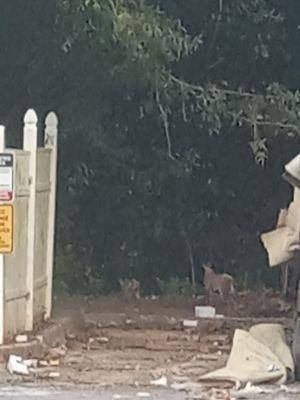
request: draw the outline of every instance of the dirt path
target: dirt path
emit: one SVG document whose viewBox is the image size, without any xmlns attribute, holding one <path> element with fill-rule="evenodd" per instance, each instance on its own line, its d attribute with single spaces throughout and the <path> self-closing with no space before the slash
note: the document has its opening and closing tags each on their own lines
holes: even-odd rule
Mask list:
<svg viewBox="0 0 300 400">
<path fill-rule="evenodd" d="M 134 387 L 149 386 L 151 380 L 166 376 L 170 384 L 182 381 L 184 370 L 188 375 L 199 374 L 224 364 L 230 349 L 229 343 L 230 339 L 229 335 L 223 334 L 203 336 L 192 332 L 180 332 L 149 330 L 139 330 L 99 329 L 93 331 L 93 336 L 86 345 L 77 342 L 69 343 L 71 348 L 63 361 L 62 380 L 70 380 L 75 383 L 92 384 L 96 382 L 103 386 L 113 386 L 122 385 Z"/>
<path fill-rule="evenodd" d="M 284 318 L 292 316 L 293 311 L 291 305 L 285 302 L 276 294 L 270 292 L 246 293 L 233 297 L 226 302 L 221 302 L 217 297 L 214 303 L 218 313 L 231 317 L 199 322 L 198 328 L 183 328 L 182 320 L 194 318 L 194 306 L 203 303 L 203 299 L 189 299 L 181 297 L 146 299 L 128 303 L 119 297 L 101 297 L 96 299 L 79 297 L 55 299 L 55 317 L 73 314 L 78 321 L 82 318 L 85 322 L 85 327 L 80 335 L 70 333 L 68 337 L 66 355 L 60 359 L 60 365 L 54 369 L 60 374 L 51 380 L 36 380 L 31 375 L 27 380 L 9 376 L 10 383 L 17 384 L 27 382 L 39 387 L 51 385 L 55 388 L 71 389 L 75 387 L 100 392 L 107 389 L 110 395 L 121 388 L 144 392 L 155 388 L 153 381 L 163 378 L 163 387 L 176 390 L 188 398 L 202 400 L 228 400 L 228 390 L 232 388 L 232 384 L 216 383 L 208 384 L 200 383 L 198 377 L 207 372 L 225 365 L 231 348 L 231 342 L 235 327 L 247 327 L 253 323 L 255 318 L 267 317 L 273 320 L 280 317 L 284 324 Z M 147 329 L 148 326 L 144 316 L 159 325 L 161 329 Z M 271 399 L 280 399 L 281 394 L 276 392 Z M 287 399 L 293 399 L 294 393 L 285 393 Z M 270 394 L 262 394 L 258 398 L 267 399 Z M 179 322 L 173 325 L 173 320 Z M 254 394 L 251 398 L 257 398 Z"/>
<path fill-rule="evenodd" d="M 85 313 L 123 313 L 129 318 L 139 314 L 150 315 L 170 316 L 178 318 L 190 318 L 194 316 L 194 306 L 206 304 L 203 296 L 196 298 L 191 298 L 183 296 L 173 296 L 155 297 L 133 301 L 126 301 L 119 296 L 114 296 L 84 297 L 80 296 L 66 297 L 55 298 L 54 307 L 55 311 L 68 310 L 81 311 Z M 217 295 L 211 298 L 211 305 L 216 307 L 217 314 L 221 314 L 230 317 L 288 317 L 292 317 L 294 304 L 283 300 L 278 293 L 268 290 L 253 292 L 243 292 L 230 296 L 225 302 Z"/>
</svg>

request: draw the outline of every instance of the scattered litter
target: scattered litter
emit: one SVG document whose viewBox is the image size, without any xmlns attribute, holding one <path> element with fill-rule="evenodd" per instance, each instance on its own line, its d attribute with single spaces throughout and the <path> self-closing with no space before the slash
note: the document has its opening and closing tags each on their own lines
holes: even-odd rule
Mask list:
<svg viewBox="0 0 300 400">
<path fill-rule="evenodd" d="M 50 372 L 48 375 L 49 378 L 59 378 L 60 377 L 60 373 L 58 372 Z"/>
<path fill-rule="evenodd" d="M 15 343 L 24 343 L 28 342 L 28 336 L 24 334 L 19 335 L 15 336 Z"/>
<path fill-rule="evenodd" d="M 229 390 L 220 389 L 212 388 L 211 391 L 211 398 L 218 400 L 233 400 L 230 395 L 230 394 Z"/>
<path fill-rule="evenodd" d="M 266 394 L 275 395 L 282 392 L 291 393 L 299 393 L 299 391 L 297 392 L 293 392 L 293 389 L 288 387 L 284 385 L 279 386 L 281 387 L 275 386 L 267 386 L 259 387 L 255 385 L 254 385 L 250 382 L 248 382 L 244 388 L 238 390 L 232 391 L 231 392 L 236 398 L 237 399 L 243 399 L 248 398 L 250 399 L 249 395 L 255 395 Z"/>
<path fill-rule="evenodd" d="M 7 369 L 10 374 L 27 375 L 33 374 L 38 378 L 57 378 L 60 376 L 59 372 L 48 370 L 47 371 L 47 367 L 56 367 L 60 365 L 59 359 L 54 359 L 47 361 L 48 360 L 28 359 L 23 359 L 22 357 L 14 355 L 10 355 L 7 364 Z"/>
<path fill-rule="evenodd" d="M 38 360 L 36 359 L 26 359 L 28 360 L 23 360 L 24 365 L 25 365 L 29 368 L 37 368 L 38 364 Z"/>
<path fill-rule="evenodd" d="M 44 341 L 44 339 L 42 335 L 37 335 L 36 338 L 40 343 L 43 343 Z"/>
<path fill-rule="evenodd" d="M 52 367 L 56 367 L 60 365 L 60 360 L 58 359 L 54 359 L 49 361 L 49 365 Z"/>
<path fill-rule="evenodd" d="M 66 335 L 67 339 L 72 340 L 76 340 L 76 336 L 77 338 L 76 334 L 72 333 L 69 333 Z"/>
<path fill-rule="evenodd" d="M 201 337 L 201 342 L 211 342 L 215 345 L 217 345 L 220 343 L 225 344 L 230 342 L 228 334 L 210 334 Z"/>
<path fill-rule="evenodd" d="M 142 398 L 149 398 L 151 396 L 149 392 L 138 392 L 136 395 L 137 397 Z"/>
<path fill-rule="evenodd" d="M 235 387 L 234 385 L 235 389 L 236 390 L 240 390 L 242 387 L 242 382 L 239 380 L 235 380 Z"/>
<path fill-rule="evenodd" d="M 204 387 L 202 386 L 204 385 L 194 382 L 188 381 L 186 382 L 180 383 L 176 383 L 176 382 L 171 385 L 171 388 L 178 391 L 186 392 L 191 391 L 196 392 L 203 392 Z"/>
<path fill-rule="evenodd" d="M 246 393 L 256 393 L 260 394 L 261 393 L 265 393 L 263 389 L 259 387 L 254 385 L 250 382 L 248 382 L 245 387 L 243 391 Z"/>
<path fill-rule="evenodd" d="M 167 378 L 166 376 L 162 376 L 161 378 L 154 380 L 150 381 L 150 384 L 154 386 L 161 386 L 166 387 L 168 384 Z"/>
<path fill-rule="evenodd" d="M 100 337 L 96 340 L 100 343 L 108 343 L 109 342 L 109 338 L 107 337 Z"/>
<path fill-rule="evenodd" d="M 91 337 L 89 339 L 88 337 L 87 345 L 87 349 L 90 350 L 91 345 L 95 342 L 95 338 Z"/>
<path fill-rule="evenodd" d="M 17 356 L 13 355 L 10 355 L 7 365 L 7 368 L 10 374 L 27 375 L 29 375 L 29 371 L 28 367 L 24 364 L 22 357 Z"/>
<path fill-rule="evenodd" d="M 39 370 L 40 371 L 31 371 L 35 373 L 36 378 L 43 379 L 56 379 L 60 377 L 60 373 L 59 372 L 51 371 L 44 372 Z"/>
<path fill-rule="evenodd" d="M 196 320 L 183 320 L 183 326 L 186 328 L 196 328 L 198 325 L 198 321 Z"/>
<path fill-rule="evenodd" d="M 209 306 L 195 306 L 195 316 L 198 318 L 215 318 L 216 316 L 216 311 L 215 307 Z"/>
<path fill-rule="evenodd" d="M 48 367 L 49 366 L 49 362 L 46 360 L 39 360 L 39 366 L 44 367 Z"/>
<path fill-rule="evenodd" d="M 280 389 L 283 391 L 287 393 L 296 394 L 300 394 L 300 389 L 298 385 L 294 387 L 290 386 L 282 385 L 281 384 Z"/>
</svg>

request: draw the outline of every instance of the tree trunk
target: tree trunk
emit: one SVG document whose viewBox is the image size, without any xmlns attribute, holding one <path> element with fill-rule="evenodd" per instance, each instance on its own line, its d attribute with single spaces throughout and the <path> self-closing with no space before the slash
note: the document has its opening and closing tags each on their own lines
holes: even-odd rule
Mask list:
<svg viewBox="0 0 300 400">
<path fill-rule="evenodd" d="M 187 247 L 189 260 L 190 264 L 191 272 L 191 281 L 193 286 L 195 286 L 196 282 L 195 273 L 195 265 L 194 258 L 193 254 L 192 247 L 185 231 L 182 231 L 183 236 Z"/>
</svg>

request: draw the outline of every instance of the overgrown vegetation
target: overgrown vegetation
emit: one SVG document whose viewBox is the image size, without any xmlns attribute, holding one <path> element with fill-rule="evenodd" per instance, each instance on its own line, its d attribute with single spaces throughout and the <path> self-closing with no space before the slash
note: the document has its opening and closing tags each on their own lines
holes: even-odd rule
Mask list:
<svg viewBox="0 0 300 400">
<path fill-rule="evenodd" d="M 202 262 L 213 261 L 218 269 L 238 276 L 241 285 L 249 286 L 257 284 L 276 285 L 277 274 L 266 267 L 266 256 L 259 242 L 259 233 L 274 224 L 278 208 L 285 205 L 290 195 L 290 189 L 281 179 L 282 165 L 298 152 L 299 136 L 299 35 L 300 3 L 295 0 L 241 0 L 237 1 L 207 0 L 69 0 L 48 2 L 44 0 L 11 0 L 2 6 L 0 42 L 4 54 L 0 61 L 1 119 L 10 132 L 16 132 L 20 124 L 20 116 L 27 107 L 33 106 L 40 114 L 54 108 L 60 116 L 58 209 L 56 253 L 56 282 L 60 290 L 90 292 L 107 292 L 117 289 L 118 278 L 126 276 L 140 279 L 144 294 L 159 290 L 157 276 L 163 283 L 165 293 L 180 281 L 180 290 L 187 291 L 192 285 L 182 288 L 185 277 L 200 283 Z M 12 134 L 11 143 L 16 144 L 18 139 Z"/>
</svg>

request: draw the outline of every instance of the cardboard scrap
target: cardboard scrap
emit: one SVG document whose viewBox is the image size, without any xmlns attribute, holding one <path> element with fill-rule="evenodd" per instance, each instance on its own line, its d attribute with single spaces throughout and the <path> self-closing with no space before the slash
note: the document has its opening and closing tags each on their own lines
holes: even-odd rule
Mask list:
<svg viewBox="0 0 300 400">
<path fill-rule="evenodd" d="M 250 382 L 253 384 L 272 383 L 283 384 L 287 382 L 289 375 L 294 376 L 294 363 L 290 348 L 286 343 L 284 329 L 280 324 L 260 324 L 252 327 L 249 332 L 240 329 L 236 329 L 233 340 L 232 349 L 225 367 L 208 373 L 199 378 L 200 381 L 218 380 L 222 381 L 239 382 L 242 386 Z"/>
<path fill-rule="evenodd" d="M 270 267 L 274 267 L 287 262 L 294 258 L 295 252 L 300 251 L 300 200 L 295 198 L 293 202 L 289 205 L 288 209 L 281 209 L 279 213 L 275 230 L 261 235 L 261 240 L 268 254 L 268 258 Z"/>
</svg>

